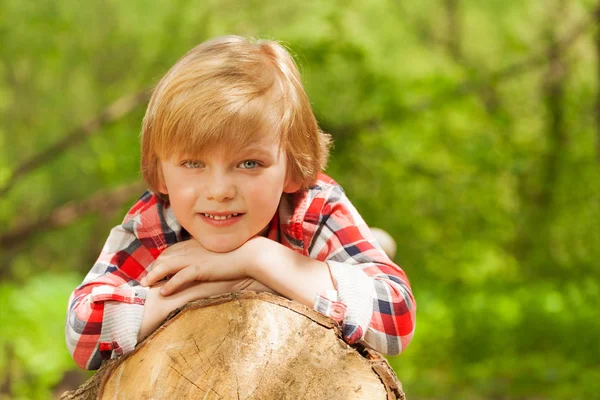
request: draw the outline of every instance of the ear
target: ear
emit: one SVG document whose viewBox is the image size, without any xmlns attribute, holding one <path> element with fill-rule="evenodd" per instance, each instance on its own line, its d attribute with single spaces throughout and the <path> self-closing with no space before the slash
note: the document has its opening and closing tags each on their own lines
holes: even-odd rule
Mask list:
<svg viewBox="0 0 600 400">
<path fill-rule="evenodd" d="M 301 188 L 302 184 L 298 182 L 294 179 L 290 177 L 288 177 L 285 182 L 284 185 L 283 192 L 286 193 L 294 193 L 298 191 Z"/>
<path fill-rule="evenodd" d="M 286 158 L 285 162 L 286 166 L 286 179 L 285 177 L 283 192 L 286 193 L 294 193 L 298 191 L 302 186 L 302 181 L 298 177 L 293 175 L 298 175 L 293 172 L 293 168 L 290 167 L 290 159 Z"/>
<path fill-rule="evenodd" d="M 159 192 L 163 194 L 168 195 L 168 189 L 166 185 L 164 175 L 160 161 L 157 161 L 157 168 L 156 173 L 158 181 L 157 186 Z"/>
</svg>

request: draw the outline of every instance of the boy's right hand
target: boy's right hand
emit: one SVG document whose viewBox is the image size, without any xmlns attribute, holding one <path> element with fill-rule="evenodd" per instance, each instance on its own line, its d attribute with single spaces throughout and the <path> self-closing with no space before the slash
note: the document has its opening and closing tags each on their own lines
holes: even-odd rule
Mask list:
<svg viewBox="0 0 600 400">
<path fill-rule="evenodd" d="M 244 290 L 248 290 L 258 292 L 268 292 L 274 294 L 279 294 L 268 287 L 264 285 L 260 282 L 250 277 L 234 281 L 231 282 L 235 282 L 233 286 L 235 290 L 233 292 Z"/>
<path fill-rule="evenodd" d="M 246 290 L 258 292 L 269 292 L 274 294 L 278 294 L 268 287 L 252 278 L 248 278 L 226 281 L 204 282 L 203 281 L 189 282 L 176 292 L 170 295 L 160 297 L 167 299 L 174 297 L 178 303 L 184 302 L 178 307 L 180 307 L 192 301 L 218 295 Z"/>
<path fill-rule="evenodd" d="M 277 293 L 252 278 L 244 278 L 235 280 L 227 281 L 204 282 L 199 281 L 188 283 L 176 292 L 168 296 L 161 295 L 159 291 L 166 281 L 159 282 L 150 288 L 147 293 L 142 322 L 138 336 L 138 343 L 159 327 L 169 314 L 171 312 L 179 308 L 192 301 L 222 294 L 246 290 L 250 290 L 258 292 L 264 292 Z"/>
<path fill-rule="evenodd" d="M 249 290 L 259 292 L 268 292 L 276 294 L 276 292 L 252 278 L 248 278 L 226 281 L 219 281 L 207 282 L 201 281 L 189 282 L 183 286 L 176 292 L 167 296 L 163 296 L 157 290 L 158 297 L 164 304 L 169 304 L 170 312 L 175 309 L 183 306 L 189 302 L 196 300 L 218 295 L 245 290 Z M 167 282 L 166 281 L 157 284 L 150 289 L 158 289 Z"/>
</svg>

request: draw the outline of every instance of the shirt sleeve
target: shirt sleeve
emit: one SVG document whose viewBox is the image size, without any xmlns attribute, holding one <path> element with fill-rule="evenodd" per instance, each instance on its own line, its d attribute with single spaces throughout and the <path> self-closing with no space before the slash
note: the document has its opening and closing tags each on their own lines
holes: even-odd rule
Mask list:
<svg viewBox="0 0 600 400">
<path fill-rule="evenodd" d="M 360 343 L 379 352 L 390 355 L 396 355 L 402 352 L 412 339 L 415 327 L 416 305 L 407 277 L 403 270 L 388 258 L 376 241 L 367 225 L 338 185 L 334 185 L 322 192 L 322 196 L 317 196 L 308 209 L 306 218 L 312 226 L 307 229 L 314 232 L 308 251 L 310 257 L 326 262 L 329 267 L 336 290 L 318 295 L 315 301 L 315 309 L 341 323 L 343 338 L 349 344 Z"/>
<path fill-rule="evenodd" d="M 98 259 L 82 283 L 70 294 L 65 331 L 67 347 L 77 365 L 84 369 L 98 369 L 104 360 L 132 351 L 137 343 L 137 337 L 141 324 L 146 296 L 148 288 L 140 286 L 139 282 L 160 252 L 152 239 L 142 229 L 140 215 L 128 216 L 122 224 L 112 229 L 105 245 Z"/>
</svg>

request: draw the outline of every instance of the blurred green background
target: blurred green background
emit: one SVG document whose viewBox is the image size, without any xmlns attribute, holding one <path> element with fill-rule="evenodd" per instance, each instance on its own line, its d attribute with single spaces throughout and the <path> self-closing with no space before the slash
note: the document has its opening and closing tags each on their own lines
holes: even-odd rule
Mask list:
<svg viewBox="0 0 600 400">
<path fill-rule="evenodd" d="M 424 0 L 417 2 L 384 0 L 140 1 L 41 1 L 0 0 L 0 398 L 47 399 L 80 384 L 90 373 L 79 372 L 67 352 L 63 332 L 68 296 L 92 266 L 109 232 L 141 192 L 138 137 L 149 89 L 189 48 L 213 36 L 229 33 L 281 40 L 292 49 L 301 67 L 305 85 L 323 130 L 333 133 L 336 145 L 327 172 L 341 184 L 369 224 L 389 231 L 398 243 L 397 262 L 408 272 L 419 307 L 416 336 L 404 354 L 390 359 L 410 399 L 600 399 L 600 281 L 600 42 L 598 1 L 582 0 Z"/>
</svg>

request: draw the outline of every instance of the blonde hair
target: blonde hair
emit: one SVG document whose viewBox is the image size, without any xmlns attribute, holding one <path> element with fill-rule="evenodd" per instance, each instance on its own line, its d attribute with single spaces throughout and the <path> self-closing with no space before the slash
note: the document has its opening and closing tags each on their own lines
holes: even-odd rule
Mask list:
<svg viewBox="0 0 600 400">
<path fill-rule="evenodd" d="M 274 41 L 248 39 L 236 36 L 222 36 L 204 42 L 192 49 L 175 64 L 160 81 L 153 92 L 143 122 L 141 137 L 141 168 L 143 177 L 151 190 L 157 193 L 162 178 L 159 172 L 159 160 L 182 154 L 197 155 L 216 146 L 233 155 L 253 141 L 269 132 L 276 132 L 279 136 L 279 144 L 287 156 L 288 176 L 304 189 L 308 188 L 319 172 L 325 168 L 329 154 L 330 136 L 320 130 L 301 82 L 299 72 L 292 58 L 282 45 Z"/>
</svg>

